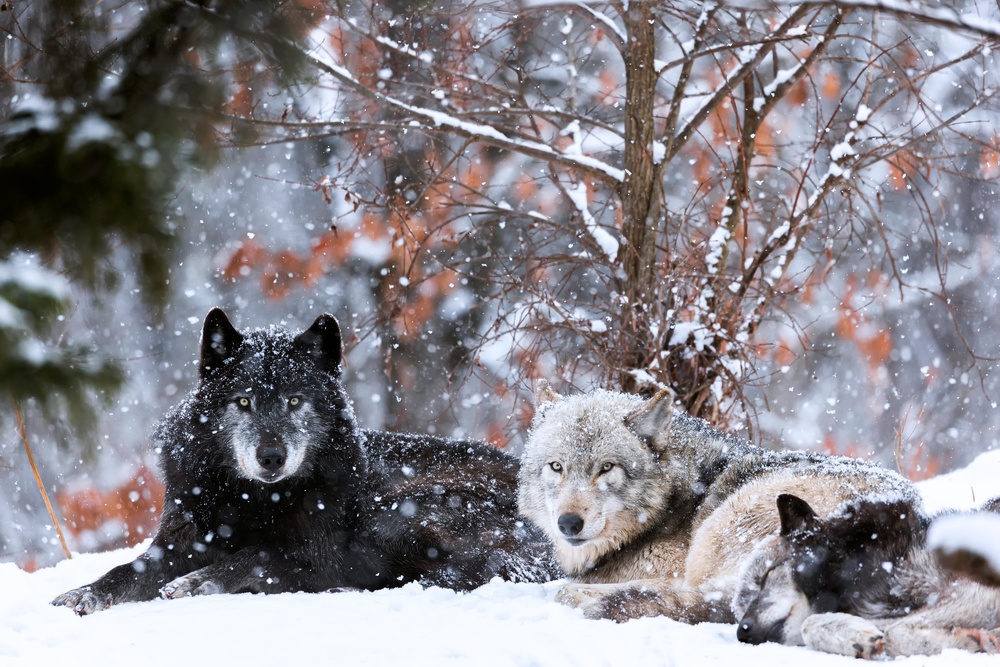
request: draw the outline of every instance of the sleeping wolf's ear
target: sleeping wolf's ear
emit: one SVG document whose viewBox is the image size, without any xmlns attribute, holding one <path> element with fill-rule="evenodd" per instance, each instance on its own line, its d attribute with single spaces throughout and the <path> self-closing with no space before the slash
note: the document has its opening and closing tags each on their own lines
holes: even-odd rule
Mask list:
<svg viewBox="0 0 1000 667">
<path fill-rule="evenodd" d="M 789 494 L 780 494 L 777 498 L 777 506 L 781 525 L 780 536 L 786 536 L 796 531 L 810 529 L 818 525 L 820 519 L 808 503 L 795 495 Z"/>
<path fill-rule="evenodd" d="M 649 400 L 625 417 L 625 425 L 655 452 L 661 452 L 665 450 L 668 443 L 673 412 L 674 393 L 668 388 L 662 388 Z"/>
<path fill-rule="evenodd" d="M 226 360 L 234 356 L 236 350 L 244 340 L 244 336 L 237 331 L 221 308 L 214 308 L 207 315 L 204 323 L 201 344 L 201 355 L 199 369 L 201 377 L 205 377 L 212 372 L 222 367 Z"/>
<path fill-rule="evenodd" d="M 335 317 L 325 312 L 315 320 L 311 327 L 295 338 L 295 345 L 305 350 L 314 357 L 321 367 L 335 376 L 339 376 L 342 357 L 342 339 L 339 324 Z"/>
</svg>

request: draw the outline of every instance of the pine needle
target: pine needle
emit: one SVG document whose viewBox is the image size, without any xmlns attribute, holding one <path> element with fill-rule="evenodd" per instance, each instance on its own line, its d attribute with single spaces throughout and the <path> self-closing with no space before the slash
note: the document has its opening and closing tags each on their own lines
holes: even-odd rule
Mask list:
<svg viewBox="0 0 1000 667">
<path fill-rule="evenodd" d="M 51 519 L 52 523 L 55 528 L 64 552 L 65 552 L 67 559 L 72 559 L 71 553 L 46 491 L 39 474 L 28 439 L 19 404 L 15 401 L 14 406 L 21 437 L 27 454 L 28 460 L 37 484 Z"/>
</svg>

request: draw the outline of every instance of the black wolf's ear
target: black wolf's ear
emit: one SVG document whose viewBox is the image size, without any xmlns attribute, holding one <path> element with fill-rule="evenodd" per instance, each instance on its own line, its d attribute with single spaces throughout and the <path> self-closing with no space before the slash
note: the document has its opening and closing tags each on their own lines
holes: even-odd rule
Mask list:
<svg viewBox="0 0 1000 667">
<path fill-rule="evenodd" d="M 244 340 L 244 336 L 235 329 L 222 309 L 214 308 L 207 315 L 204 323 L 201 344 L 201 356 L 199 368 L 201 377 L 205 377 L 210 373 L 222 367 L 225 361 L 233 357 L 236 350 Z"/>
<path fill-rule="evenodd" d="M 625 425 L 656 452 L 664 451 L 668 443 L 673 412 L 673 405 L 674 395 L 669 388 L 662 388 L 653 397 L 625 417 Z"/>
<path fill-rule="evenodd" d="M 790 494 L 780 494 L 777 498 L 777 505 L 781 526 L 780 535 L 786 536 L 796 531 L 809 529 L 817 525 L 820 520 L 809 504 L 797 496 Z"/>
<path fill-rule="evenodd" d="M 339 375 L 342 358 L 342 339 L 339 324 L 335 317 L 328 313 L 324 313 L 316 319 L 312 326 L 295 338 L 295 345 L 307 351 L 323 369 L 335 375 Z"/>
</svg>

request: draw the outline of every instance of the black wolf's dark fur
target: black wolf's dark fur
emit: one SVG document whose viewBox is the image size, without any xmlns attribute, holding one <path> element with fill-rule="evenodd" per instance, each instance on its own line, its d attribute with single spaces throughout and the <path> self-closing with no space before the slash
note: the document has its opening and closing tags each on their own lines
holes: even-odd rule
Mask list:
<svg viewBox="0 0 1000 667">
<path fill-rule="evenodd" d="M 819 519 L 804 501 L 789 493 L 778 497 L 782 536 L 790 547 L 789 557 L 796 584 L 808 599 L 814 613 L 839 612 L 868 617 L 903 614 L 924 604 L 927 591 L 923 586 L 902 585 L 899 577 L 913 577 L 914 573 L 910 558 L 925 542 L 929 521 L 912 500 L 860 500 L 848 504 L 833 517 Z"/>
<path fill-rule="evenodd" d="M 359 430 L 340 380 L 341 336 L 335 318 L 324 314 L 308 330 L 295 337 L 282 330 L 238 332 L 218 308 L 206 317 L 198 388 L 166 417 L 158 432 L 166 491 L 162 522 L 149 550 L 131 563 L 113 569 L 92 584 L 66 593 L 53 601 L 85 614 L 122 602 L 205 593 L 322 591 L 333 588 L 381 589 L 414 581 L 470 590 L 494 577 L 543 580 L 558 574 L 543 539 L 528 534 L 517 521 L 515 500 L 518 460 L 484 443 Z M 296 473 L 269 484 L 246 474 L 235 460 L 224 415 L 245 392 L 253 392 L 253 414 L 240 415 L 240 427 L 251 428 L 263 448 L 293 437 L 286 417 L 289 395 L 311 406 L 306 457 Z"/>
</svg>

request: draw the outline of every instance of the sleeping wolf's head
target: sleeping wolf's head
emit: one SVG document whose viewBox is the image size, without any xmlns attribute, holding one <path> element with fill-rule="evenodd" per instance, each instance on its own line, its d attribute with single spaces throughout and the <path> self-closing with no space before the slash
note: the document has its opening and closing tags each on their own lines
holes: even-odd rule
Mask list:
<svg viewBox="0 0 1000 667">
<path fill-rule="evenodd" d="M 235 329 L 221 309 L 216 308 L 206 316 L 201 343 L 200 384 L 190 407 L 195 413 L 191 417 L 212 431 L 205 445 L 212 449 L 218 463 L 232 468 L 238 476 L 270 484 L 297 475 L 308 474 L 314 461 L 338 434 L 346 435 L 355 429 L 354 418 L 340 382 L 341 334 L 336 318 L 328 314 L 320 315 L 308 329 L 296 335 L 279 328 L 253 330 L 242 333 Z"/>
<path fill-rule="evenodd" d="M 822 550 L 805 563 L 798 562 L 803 556 L 792 541 L 805 530 L 818 530 L 819 520 L 806 502 L 790 494 L 778 495 L 777 503 L 781 522 L 780 534 L 768 537 L 758 544 L 742 568 L 732 606 L 738 622 L 737 636 L 740 641 L 755 644 L 773 642 L 791 645 L 803 645 L 802 624 L 813 612 L 810 600 L 797 584 L 796 567 L 809 567 L 811 573 L 823 565 L 827 549 Z"/>
<path fill-rule="evenodd" d="M 571 576 L 577 576 L 594 567 L 604 557 L 656 525 L 675 482 L 660 463 L 668 446 L 672 413 L 672 395 L 666 388 L 648 401 L 633 395 L 603 391 L 563 398 L 554 392 L 546 382 L 540 382 L 536 390 L 536 415 L 523 453 L 519 482 L 519 511 L 546 532 L 555 546 L 561 567 Z"/>
<path fill-rule="evenodd" d="M 806 501 L 790 494 L 780 494 L 776 500 L 780 521 L 780 532 L 760 542 L 743 565 L 732 604 L 734 615 L 738 620 L 738 640 L 748 643 L 776 642 L 791 645 L 803 645 L 802 626 L 807 617 L 817 613 L 840 612 L 871 618 L 890 617 L 921 605 L 927 592 L 896 585 L 905 559 L 910 561 L 906 567 L 912 569 L 915 549 L 924 539 L 926 523 L 913 498 L 865 499 L 849 502 L 829 517 L 819 518 Z"/>
</svg>

